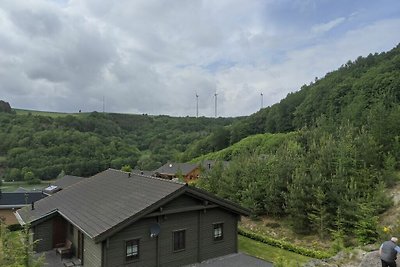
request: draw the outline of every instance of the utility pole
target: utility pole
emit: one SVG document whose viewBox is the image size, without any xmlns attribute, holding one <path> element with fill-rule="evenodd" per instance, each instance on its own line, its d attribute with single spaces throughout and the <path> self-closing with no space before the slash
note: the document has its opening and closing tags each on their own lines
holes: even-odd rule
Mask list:
<svg viewBox="0 0 400 267">
<path fill-rule="evenodd" d="M 264 108 L 263 107 L 263 93 L 259 94 L 261 95 L 261 108 L 260 109 Z"/>
<path fill-rule="evenodd" d="M 198 118 L 198 100 L 199 96 L 196 92 L 196 118 Z"/>
<path fill-rule="evenodd" d="M 217 95 L 216 91 L 214 95 L 215 99 L 215 118 L 217 118 Z"/>
</svg>

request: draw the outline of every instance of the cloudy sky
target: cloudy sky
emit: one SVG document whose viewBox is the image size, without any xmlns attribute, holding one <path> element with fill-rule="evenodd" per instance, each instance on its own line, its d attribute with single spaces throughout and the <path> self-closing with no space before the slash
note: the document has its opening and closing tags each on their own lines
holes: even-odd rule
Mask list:
<svg viewBox="0 0 400 267">
<path fill-rule="evenodd" d="M 354 60 L 360 55 L 390 50 L 400 42 L 400 0 L 263 0 L 137 0 L 133 1 L 85 0 L 0 0 L 0 98 L 19 108 L 69 112 L 102 110 L 104 96 L 106 112 L 162 114 L 178 116 L 194 116 L 196 112 L 196 92 L 199 96 L 199 116 L 214 116 L 214 93 L 218 93 L 218 116 L 248 115 L 260 109 L 262 92 L 265 106 L 276 103 L 290 92 L 298 90 L 302 85 L 323 76 L 349 60 Z"/>
</svg>

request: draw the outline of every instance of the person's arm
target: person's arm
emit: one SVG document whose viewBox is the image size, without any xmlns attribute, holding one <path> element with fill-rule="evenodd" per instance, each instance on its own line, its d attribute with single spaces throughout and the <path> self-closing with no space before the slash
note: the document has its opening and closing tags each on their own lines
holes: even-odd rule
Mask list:
<svg viewBox="0 0 400 267">
<path fill-rule="evenodd" d="M 379 249 L 379 254 L 381 257 L 382 254 L 382 250 L 383 244 L 382 244 Z"/>
<path fill-rule="evenodd" d="M 397 253 L 400 253 L 400 247 L 398 246 L 396 246 L 395 249 Z"/>
</svg>

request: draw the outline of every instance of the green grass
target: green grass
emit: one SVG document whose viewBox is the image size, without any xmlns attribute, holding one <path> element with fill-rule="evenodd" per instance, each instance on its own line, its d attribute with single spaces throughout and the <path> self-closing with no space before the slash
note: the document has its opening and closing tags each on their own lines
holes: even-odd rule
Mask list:
<svg viewBox="0 0 400 267">
<path fill-rule="evenodd" d="M 74 116 L 78 116 L 83 115 L 88 113 L 68 113 L 56 112 L 42 111 L 30 110 L 18 109 L 14 109 L 18 115 L 28 115 L 28 114 L 40 116 L 46 116 L 55 118 L 56 117 L 64 117 L 70 115 Z"/>
<path fill-rule="evenodd" d="M 243 236 L 239 235 L 238 237 L 239 243 L 239 250 L 242 252 L 261 259 L 271 262 L 277 262 L 279 258 L 283 259 L 287 261 L 288 267 L 293 266 L 300 266 L 313 259 L 308 257 L 304 256 L 272 246 L 253 240 Z"/>
<path fill-rule="evenodd" d="M 48 181 L 40 183 L 42 184 L 30 185 L 22 181 L 17 181 L 19 182 L 3 182 L 3 183 L 1 187 L 2 192 L 13 192 L 20 187 L 22 187 L 28 190 L 28 191 L 32 191 L 36 190 L 40 191 L 44 188 L 48 186 L 48 184 L 52 182 L 53 181 Z"/>
</svg>

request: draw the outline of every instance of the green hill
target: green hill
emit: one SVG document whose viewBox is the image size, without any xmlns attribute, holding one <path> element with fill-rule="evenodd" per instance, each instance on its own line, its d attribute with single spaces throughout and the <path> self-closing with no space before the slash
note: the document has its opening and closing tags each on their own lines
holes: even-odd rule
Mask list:
<svg viewBox="0 0 400 267">
<path fill-rule="evenodd" d="M 385 117 L 398 107 L 400 100 L 400 44 L 390 51 L 379 54 L 371 54 L 366 57 L 359 57 L 353 62 L 349 61 L 337 70 L 327 74 L 322 79 L 317 79 L 311 84 L 302 86 L 300 90 L 290 94 L 278 103 L 262 110 L 240 121 L 235 122 L 225 129 L 225 139 L 218 142 L 223 148 L 235 143 L 243 138 L 254 134 L 287 132 L 300 129 L 306 126 L 314 126 L 322 116 L 336 124 L 348 121 L 358 126 L 368 124 L 371 119 L 382 118 L 385 122 Z M 192 144 L 184 154 L 185 158 L 190 159 L 214 151 L 211 144 L 215 137 L 211 135 Z"/>
<path fill-rule="evenodd" d="M 176 159 L 187 147 L 191 143 L 231 123 L 236 119 L 228 118 L 199 118 L 119 114 L 85 113 L 72 114 L 21 110 L 17 110 L 13 113 L 0 112 L 0 152 L 1 166 L 6 180 L 22 180 L 27 172 L 33 172 L 35 177 L 46 180 L 55 178 L 63 170 L 69 174 L 87 176 L 94 174 L 109 167 L 120 168 L 124 165 L 149 170 L 156 168 L 170 160 Z"/>
<path fill-rule="evenodd" d="M 321 240 L 328 238 L 334 239 L 338 246 L 351 243 L 368 244 L 386 236 L 378 229 L 378 217 L 391 206 L 391 200 L 387 190 L 400 181 L 396 173 L 400 167 L 400 63 L 400 45 L 389 52 L 358 59 L 354 62 L 348 62 L 339 69 L 289 95 L 279 103 L 223 128 L 229 141 L 220 142 L 228 146 L 216 152 L 209 148 L 209 141 L 215 139 L 215 133 L 193 143 L 183 155 L 194 156 L 194 160 L 217 159 L 231 160 L 228 166 L 219 165 L 201 178 L 197 185 L 223 197 L 240 203 L 253 210 L 255 215 L 261 216 L 265 215 L 285 219 L 297 234 L 318 234 Z"/>
</svg>

